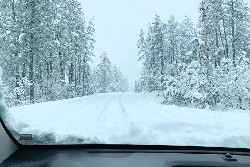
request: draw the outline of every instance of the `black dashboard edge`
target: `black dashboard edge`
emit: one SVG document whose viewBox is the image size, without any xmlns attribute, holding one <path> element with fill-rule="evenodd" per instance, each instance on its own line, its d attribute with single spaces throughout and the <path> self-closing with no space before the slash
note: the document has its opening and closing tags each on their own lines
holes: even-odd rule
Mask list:
<svg viewBox="0 0 250 167">
<path fill-rule="evenodd" d="M 0 122 L 2 126 L 6 133 L 9 137 L 14 143 L 18 148 L 19 148 L 23 145 L 19 143 L 16 139 L 11 133 L 5 124 L 1 116 L 0 117 Z"/>
</svg>

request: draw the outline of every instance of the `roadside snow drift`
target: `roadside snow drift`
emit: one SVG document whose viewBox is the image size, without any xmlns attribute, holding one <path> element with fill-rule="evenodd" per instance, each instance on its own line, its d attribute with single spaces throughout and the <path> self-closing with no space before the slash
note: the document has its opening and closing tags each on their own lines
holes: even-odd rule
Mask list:
<svg viewBox="0 0 250 167">
<path fill-rule="evenodd" d="M 123 93 L 110 93 L 108 94 L 98 94 L 90 96 L 59 101 L 36 104 L 13 108 L 9 109 L 9 116 L 8 121 L 14 130 L 21 134 L 33 134 L 43 138 L 43 134 L 48 133 L 56 135 L 57 144 L 63 144 L 64 139 L 68 136 L 73 136 L 84 139 L 89 139 L 88 142 L 95 141 L 107 144 L 143 144 L 180 145 L 184 146 L 189 145 L 199 146 L 250 147 L 250 111 L 220 111 L 204 110 L 192 108 L 179 107 L 170 105 L 162 105 L 158 99 L 154 98 L 155 96 L 147 94 Z"/>
</svg>

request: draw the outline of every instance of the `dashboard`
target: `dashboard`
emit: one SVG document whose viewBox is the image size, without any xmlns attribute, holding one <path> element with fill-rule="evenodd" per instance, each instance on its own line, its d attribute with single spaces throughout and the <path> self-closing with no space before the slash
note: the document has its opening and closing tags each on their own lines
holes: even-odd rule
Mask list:
<svg viewBox="0 0 250 167">
<path fill-rule="evenodd" d="M 205 153 L 202 154 L 198 153 L 189 153 L 157 151 L 121 150 L 96 150 L 74 149 L 48 149 L 50 150 L 44 149 L 37 150 L 35 149 L 26 149 L 22 150 L 17 151 L 3 162 L 0 166 L 3 167 L 71 167 L 250 167 L 250 156 L 245 154 L 240 155 Z M 232 156 L 231 160 L 225 159 L 225 156 Z"/>
</svg>

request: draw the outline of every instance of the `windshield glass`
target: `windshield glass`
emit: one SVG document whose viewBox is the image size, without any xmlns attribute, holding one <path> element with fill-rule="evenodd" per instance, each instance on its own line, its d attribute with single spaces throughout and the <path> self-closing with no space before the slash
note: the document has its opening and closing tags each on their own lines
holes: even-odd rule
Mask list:
<svg viewBox="0 0 250 167">
<path fill-rule="evenodd" d="M 23 144 L 39 145 L 60 144 L 122 144 L 226 147 L 250 148 L 250 14 L 249 8 L 250 0 L 68 0 L 0 0 L 0 36 L 1 102 L 0 113 L 5 124 L 17 140 Z"/>
</svg>

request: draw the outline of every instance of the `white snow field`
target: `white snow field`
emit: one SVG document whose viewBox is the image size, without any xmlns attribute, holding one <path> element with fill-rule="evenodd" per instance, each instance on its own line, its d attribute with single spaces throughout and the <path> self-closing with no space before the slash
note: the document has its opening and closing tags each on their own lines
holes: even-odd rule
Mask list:
<svg viewBox="0 0 250 167">
<path fill-rule="evenodd" d="M 169 105 L 162 105 L 159 100 L 152 95 L 146 94 L 124 93 L 110 93 L 108 94 L 98 94 L 84 97 L 24 106 L 9 109 L 10 124 L 18 133 L 25 134 L 41 135 L 44 133 L 52 133 L 56 135 L 57 142 L 62 141 L 66 136 L 71 135 L 82 138 L 90 138 L 97 139 L 105 144 L 140 144 L 194 146 L 237 147 L 246 147 L 250 148 L 250 111 L 216 111 L 184 107 L 180 107 Z"/>
</svg>

